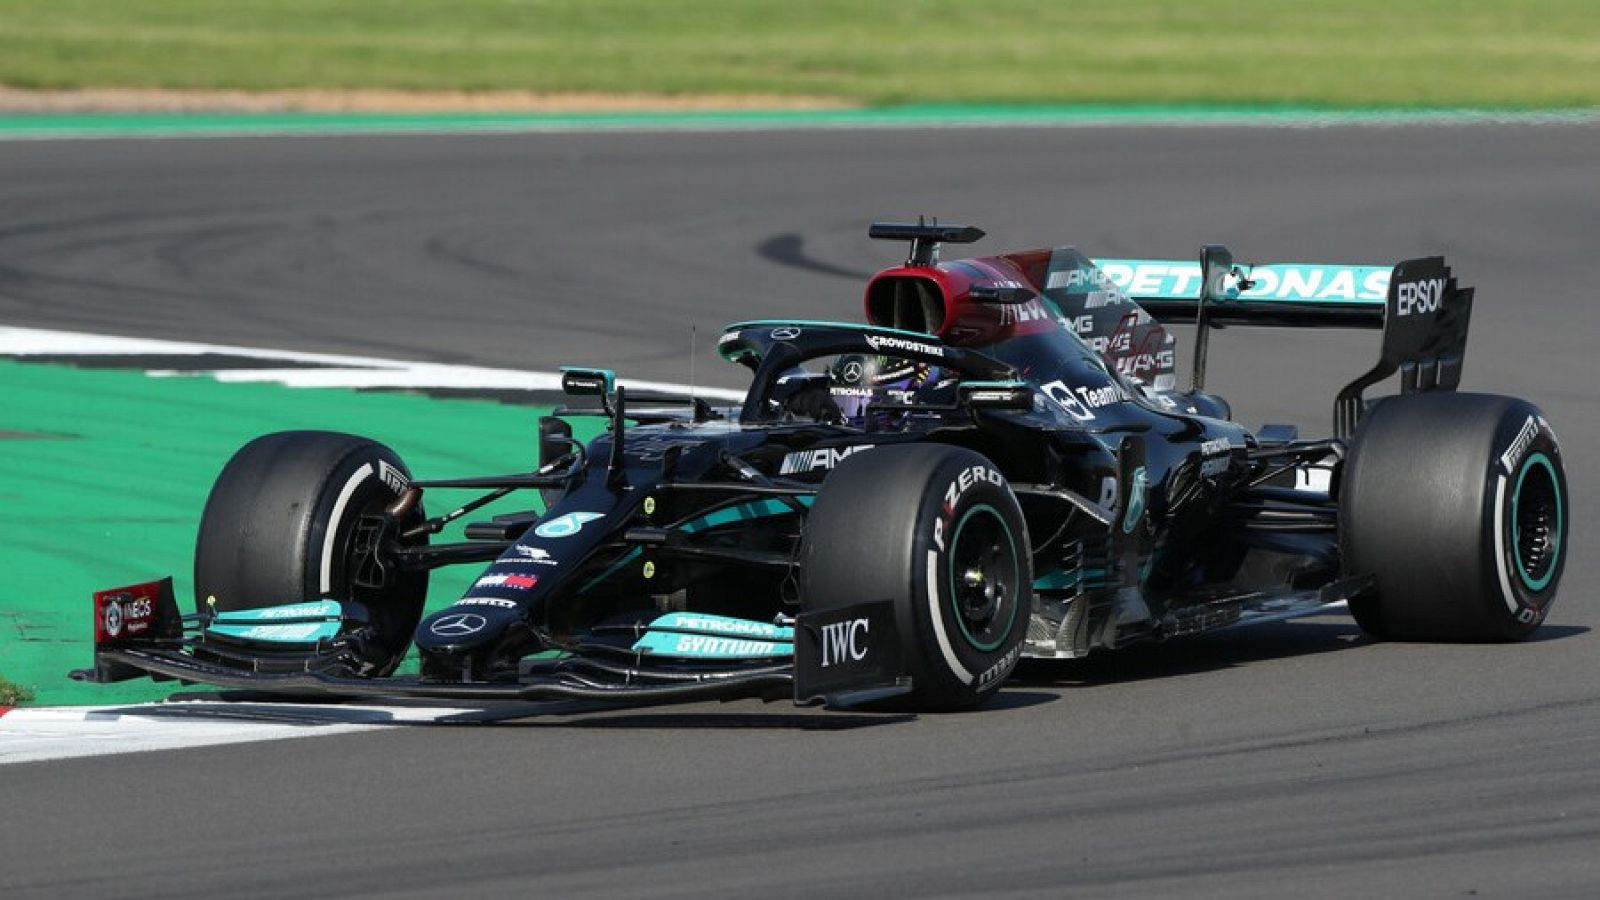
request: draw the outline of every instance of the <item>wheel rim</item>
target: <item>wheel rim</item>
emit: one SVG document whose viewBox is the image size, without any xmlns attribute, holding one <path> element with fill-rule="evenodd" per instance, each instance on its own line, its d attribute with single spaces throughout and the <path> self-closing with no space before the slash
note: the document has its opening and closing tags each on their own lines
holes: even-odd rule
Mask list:
<svg viewBox="0 0 1600 900">
<path fill-rule="evenodd" d="M 425 583 L 417 584 L 418 575 L 394 571 L 387 572 L 387 581 L 379 585 L 364 582 L 376 574 L 375 560 L 357 552 L 360 544 L 369 539 L 384 511 L 394 500 L 393 495 L 378 478 L 367 478 L 352 496 L 348 509 L 339 522 L 330 522 L 329 526 L 337 529 L 333 543 L 334 559 L 331 569 L 331 597 L 360 604 L 379 640 L 371 643 L 372 652 L 365 654 L 368 661 L 384 669 L 392 668 L 410 646 L 410 635 L 421 615 L 426 588 Z M 408 516 L 407 524 L 415 524 L 425 517 L 419 504 Z M 387 658 L 378 657 L 379 653 L 388 654 Z"/>
<path fill-rule="evenodd" d="M 1511 503 L 1512 545 L 1517 569 L 1524 584 L 1529 591 L 1539 591 L 1547 587 L 1553 577 L 1561 550 L 1560 543 L 1563 513 L 1555 468 L 1550 459 L 1544 453 L 1534 453 L 1525 460 L 1518 475 Z"/>
<path fill-rule="evenodd" d="M 1015 543 L 1008 525 L 996 509 L 981 503 L 968 510 L 957 523 L 952 536 L 947 568 L 953 616 L 963 636 L 972 647 L 985 652 L 993 651 L 1004 643 L 1016 618 L 1020 575 Z"/>
</svg>

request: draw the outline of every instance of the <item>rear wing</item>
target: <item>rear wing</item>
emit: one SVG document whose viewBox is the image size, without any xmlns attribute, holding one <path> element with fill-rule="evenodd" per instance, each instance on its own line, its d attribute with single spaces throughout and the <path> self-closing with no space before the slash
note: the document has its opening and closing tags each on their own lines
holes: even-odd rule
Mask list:
<svg viewBox="0 0 1600 900">
<path fill-rule="evenodd" d="M 1406 260 L 1392 267 L 1314 264 L 1235 265 L 1226 247 L 1206 246 L 1197 262 L 1141 259 L 1095 259 L 1095 264 L 1110 281 L 1161 323 L 1196 324 L 1194 390 L 1202 389 L 1210 328 L 1233 325 L 1372 328 L 1384 331 L 1379 363 L 1338 393 L 1334 415 L 1334 435 L 1345 438 L 1353 434 L 1367 406 L 1361 395 L 1366 388 L 1398 372 L 1402 393 L 1455 389 L 1460 383 L 1474 290 L 1459 285 L 1441 256 Z"/>
<path fill-rule="evenodd" d="M 1390 267 L 1287 263 L 1249 266 L 1239 265 L 1220 273 L 1224 281 L 1206 299 L 1209 319 L 1213 325 L 1260 325 L 1382 328 L 1386 301 L 1393 271 Z M 1095 259 L 1095 263 L 1116 287 L 1162 323 L 1195 324 L 1202 301 L 1202 266 L 1201 262 L 1140 259 Z"/>
</svg>

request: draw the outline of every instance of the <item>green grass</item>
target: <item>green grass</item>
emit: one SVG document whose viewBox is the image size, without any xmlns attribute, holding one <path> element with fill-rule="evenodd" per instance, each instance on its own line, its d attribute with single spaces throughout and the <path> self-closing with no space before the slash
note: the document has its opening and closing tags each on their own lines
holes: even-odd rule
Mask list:
<svg viewBox="0 0 1600 900">
<path fill-rule="evenodd" d="M 563 0 L 366 0 L 344 3 L 304 0 L 0 0 L 0 83 L 26 87 L 137 86 L 254 89 L 317 87 L 444 88 L 678 94 L 775 94 L 823 96 L 872 105 L 935 102 L 992 103 L 1132 102 L 1367 106 L 1559 107 L 1600 105 L 1600 4 L 1592 0 L 1264 0 L 901 0 L 890 4 L 847 0 Z"/>
<path fill-rule="evenodd" d="M 0 675 L 0 707 L 21 705 L 34 699 L 34 694 L 29 690 L 15 684 Z"/>
</svg>

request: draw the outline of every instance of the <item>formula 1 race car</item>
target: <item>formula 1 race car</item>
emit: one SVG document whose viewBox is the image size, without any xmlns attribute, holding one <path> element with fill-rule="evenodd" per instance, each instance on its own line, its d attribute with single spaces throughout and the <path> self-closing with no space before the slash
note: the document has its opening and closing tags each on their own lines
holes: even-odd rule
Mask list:
<svg viewBox="0 0 1600 900">
<path fill-rule="evenodd" d="M 1568 489 L 1556 437 L 1538 409 L 1521 399 L 1458 393 L 1473 297 L 1438 256 L 1393 266 L 1234 265 L 1224 247 L 1206 247 L 1196 262 L 1091 259 L 1067 247 L 940 263 L 939 244 L 977 241 L 978 228 L 922 223 L 873 225 L 871 237 L 911 242 L 909 260 L 869 280 L 865 324 L 755 320 L 726 327 L 718 352 L 753 375 L 742 406 L 718 410 L 702 399 L 631 392 L 604 369 L 565 369 L 563 391 L 587 403 L 539 420 L 541 466 L 531 474 L 416 481 L 393 450 L 359 436 L 309 431 L 268 434 L 242 447 L 219 475 L 200 522 L 195 564 L 196 613 L 180 615 L 169 579 L 95 594 L 95 666 L 74 676 L 100 682 L 146 676 L 288 694 L 469 700 L 568 698 L 646 703 L 741 695 L 845 706 L 880 700 L 918 711 L 972 707 L 997 691 L 1022 657 L 1076 658 L 1098 649 L 1325 611 L 1343 602 L 1369 636 L 1417 640 L 1508 641 L 1527 637 L 1547 616 L 1563 571 Z M 1382 329 L 1380 362 L 1337 395 L 1333 436 L 1303 440 L 1289 425 L 1247 431 L 1203 384 L 1208 333 L 1218 325 L 1341 326 Z M 449 564 L 489 564 L 455 605 L 422 618 L 430 570 Z M 466 524 L 464 542 L 429 544 L 445 525 L 518 490 L 541 493 L 544 507 Z M 1168 322 L 1197 324 L 1192 382 L 1180 390 Z M 423 497 L 461 488 L 483 494 L 442 516 L 427 517 Z M 568 418 L 603 415 L 608 427 L 587 445 L 574 440 Z M 1371 402 L 1362 391 L 1397 373 L 1400 393 Z M 418 674 L 393 674 L 414 647 Z"/>
</svg>

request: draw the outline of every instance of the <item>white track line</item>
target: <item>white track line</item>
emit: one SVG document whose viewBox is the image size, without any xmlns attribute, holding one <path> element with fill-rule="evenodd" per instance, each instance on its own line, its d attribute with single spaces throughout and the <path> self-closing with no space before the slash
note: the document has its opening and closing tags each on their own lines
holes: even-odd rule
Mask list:
<svg viewBox="0 0 1600 900">
<path fill-rule="evenodd" d="M 421 725 L 448 722 L 481 722 L 525 717 L 540 712 L 552 712 L 551 704 L 507 703 L 488 709 L 423 706 L 419 707 L 199 701 L 185 701 L 115 706 L 18 708 L 0 712 L 0 764 L 44 761 L 372 731 L 398 725 Z"/>
<path fill-rule="evenodd" d="M 331 724 L 319 728 L 298 724 L 219 720 L 184 721 L 139 715 L 139 707 L 50 707 L 15 709 L 0 717 L 0 765 L 193 747 L 343 733 L 375 729 L 381 725 Z"/>
<path fill-rule="evenodd" d="M 161 378 L 206 375 L 223 382 L 273 382 L 292 387 L 329 388 L 446 389 L 485 390 L 560 393 L 561 373 L 434 363 L 117 336 L 29 328 L 0 326 L 0 356 L 24 358 L 35 356 L 188 356 L 219 355 L 322 366 L 316 369 L 272 367 L 216 370 L 153 370 L 148 373 Z M 682 384 L 621 378 L 618 382 L 631 389 L 687 394 L 692 387 Z M 694 394 L 715 401 L 737 402 L 743 399 L 742 391 L 696 386 Z"/>
</svg>

